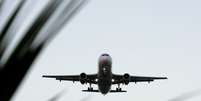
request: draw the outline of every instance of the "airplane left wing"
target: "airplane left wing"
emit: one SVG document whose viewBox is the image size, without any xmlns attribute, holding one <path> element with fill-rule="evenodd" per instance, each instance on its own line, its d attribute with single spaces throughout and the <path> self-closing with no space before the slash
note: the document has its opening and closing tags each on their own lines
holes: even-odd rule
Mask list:
<svg viewBox="0 0 201 101">
<path fill-rule="evenodd" d="M 79 75 L 44 75 L 41 77 L 50 78 L 55 78 L 57 80 L 63 81 L 61 80 L 70 81 L 74 81 L 72 82 L 76 81 L 79 81 L 83 84 L 88 83 L 97 84 L 96 78 L 97 80 L 97 74 L 88 74 L 82 73 Z"/>
<path fill-rule="evenodd" d="M 54 79 L 59 80 L 62 81 L 60 80 L 74 81 L 80 81 L 80 76 L 78 75 L 44 75 L 41 77 L 50 78 L 56 78 Z"/>
<path fill-rule="evenodd" d="M 139 82 L 150 82 L 156 80 L 163 79 L 167 79 L 167 77 L 153 77 L 139 76 L 130 76 L 130 75 L 126 73 L 123 75 L 113 74 L 112 79 L 113 77 L 113 81 L 112 84 L 120 84 L 118 83 L 128 84 L 130 82 L 136 82 L 134 83 Z"/>
</svg>

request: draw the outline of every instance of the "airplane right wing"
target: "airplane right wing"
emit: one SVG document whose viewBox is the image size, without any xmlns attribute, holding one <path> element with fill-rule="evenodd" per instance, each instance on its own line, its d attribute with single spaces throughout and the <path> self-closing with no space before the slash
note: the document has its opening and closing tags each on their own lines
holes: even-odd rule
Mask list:
<svg viewBox="0 0 201 101">
<path fill-rule="evenodd" d="M 121 83 L 128 84 L 130 82 L 136 82 L 134 83 L 139 82 L 149 82 L 160 79 L 167 79 L 167 77 L 153 77 L 139 76 L 131 76 L 127 73 L 123 74 L 125 75 L 113 74 L 113 76 L 112 77 L 114 81 L 113 80 L 112 84 L 117 84 Z"/>
<path fill-rule="evenodd" d="M 88 74 L 82 73 L 79 75 L 44 75 L 41 77 L 50 78 L 55 78 L 57 80 L 63 81 L 61 80 L 70 81 L 74 81 L 72 82 L 76 81 L 79 81 L 83 84 L 87 83 L 96 84 L 97 84 L 96 78 L 97 80 L 97 74 Z"/>
</svg>

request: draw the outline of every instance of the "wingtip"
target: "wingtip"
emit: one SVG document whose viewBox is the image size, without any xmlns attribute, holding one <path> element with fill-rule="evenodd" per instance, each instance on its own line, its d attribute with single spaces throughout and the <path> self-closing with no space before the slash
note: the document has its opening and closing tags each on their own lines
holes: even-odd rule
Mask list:
<svg viewBox="0 0 201 101">
<path fill-rule="evenodd" d="M 42 77 L 46 77 L 46 75 L 42 75 Z"/>
<path fill-rule="evenodd" d="M 169 79 L 166 77 L 162 78 L 165 79 Z"/>
</svg>

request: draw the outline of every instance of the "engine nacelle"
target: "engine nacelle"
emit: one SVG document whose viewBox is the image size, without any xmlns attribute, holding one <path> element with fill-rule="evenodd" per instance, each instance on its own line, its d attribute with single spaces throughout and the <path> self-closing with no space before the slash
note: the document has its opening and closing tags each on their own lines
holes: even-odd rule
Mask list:
<svg viewBox="0 0 201 101">
<path fill-rule="evenodd" d="M 86 79 L 87 77 L 86 73 L 81 73 L 80 75 L 80 79 Z"/>
<path fill-rule="evenodd" d="M 130 80 L 130 75 L 127 73 L 126 72 L 123 76 L 124 82 L 127 86 L 128 85 Z"/>
<path fill-rule="evenodd" d="M 81 84 L 85 84 L 86 82 L 87 77 L 86 73 L 81 73 L 80 76 L 80 82 Z"/>
</svg>

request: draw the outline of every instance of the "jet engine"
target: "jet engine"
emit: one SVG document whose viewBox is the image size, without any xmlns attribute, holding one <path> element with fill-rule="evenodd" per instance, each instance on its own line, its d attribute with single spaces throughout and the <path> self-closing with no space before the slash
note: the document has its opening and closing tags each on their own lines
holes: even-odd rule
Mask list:
<svg viewBox="0 0 201 101">
<path fill-rule="evenodd" d="M 81 84 L 85 84 L 86 82 L 87 77 L 86 73 L 81 73 L 80 76 L 80 82 Z"/>
<path fill-rule="evenodd" d="M 123 76 L 124 81 L 125 85 L 128 85 L 130 80 L 130 75 L 127 73 L 126 72 Z"/>
</svg>

